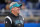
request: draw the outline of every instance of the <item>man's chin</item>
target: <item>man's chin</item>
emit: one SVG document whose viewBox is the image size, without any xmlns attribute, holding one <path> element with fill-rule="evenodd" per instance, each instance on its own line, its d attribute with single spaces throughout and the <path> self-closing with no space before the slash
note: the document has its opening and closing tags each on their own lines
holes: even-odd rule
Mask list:
<svg viewBox="0 0 40 27">
<path fill-rule="evenodd" d="M 19 11 L 18 13 L 20 13 Z"/>
</svg>

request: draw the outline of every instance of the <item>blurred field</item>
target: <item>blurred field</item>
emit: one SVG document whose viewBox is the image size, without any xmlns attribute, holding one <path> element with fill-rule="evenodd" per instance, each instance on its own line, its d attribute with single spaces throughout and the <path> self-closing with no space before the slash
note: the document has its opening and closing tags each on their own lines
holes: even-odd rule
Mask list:
<svg viewBox="0 0 40 27">
<path fill-rule="evenodd" d="M 0 16 L 0 23 L 4 23 L 5 17 L 6 16 Z"/>
<path fill-rule="evenodd" d="M 24 18 L 24 21 L 28 22 L 26 21 L 29 20 L 33 20 L 37 21 L 40 20 L 40 17 L 36 17 L 30 18 L 32 17 L 26 17 L 28 18 Z M 6 16 L 0 16 L 0 23 L 4 23 L 5 19 Z"/>
</svg>

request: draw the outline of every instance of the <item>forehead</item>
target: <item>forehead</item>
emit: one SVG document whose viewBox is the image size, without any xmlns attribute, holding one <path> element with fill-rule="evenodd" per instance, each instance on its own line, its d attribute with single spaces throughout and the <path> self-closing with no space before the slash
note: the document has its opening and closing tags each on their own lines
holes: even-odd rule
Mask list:
<svg viewBox="0 0 40 27">
<path fill-rule="evenodd" d="M 21 7 L 15 7 L 11 9 L 17 10 L 17 9 Z"/>
<path fill-rule="evenodd" d="M 13 7 L 16 8 L 21 8 L 19 7 Z"/>
</svg>

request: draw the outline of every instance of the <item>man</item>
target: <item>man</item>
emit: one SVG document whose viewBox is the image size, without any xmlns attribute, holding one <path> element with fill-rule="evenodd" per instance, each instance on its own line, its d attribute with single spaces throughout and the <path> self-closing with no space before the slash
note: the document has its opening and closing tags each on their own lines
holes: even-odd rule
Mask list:
<svg viewBox="0 0 40 27">
<path fill-rule="evenodd" d="M 20 10 L 19 6 L 20 8 L 21 4 L 19 4 L 16 2 L 12 2 L 10 5 L 10 12 L 9 16 L 4 17 L 6 18 L 5 21 L 5 27 L 23 27 L 23 20 L 21 16 L 19 14 Z"/>
</svg>

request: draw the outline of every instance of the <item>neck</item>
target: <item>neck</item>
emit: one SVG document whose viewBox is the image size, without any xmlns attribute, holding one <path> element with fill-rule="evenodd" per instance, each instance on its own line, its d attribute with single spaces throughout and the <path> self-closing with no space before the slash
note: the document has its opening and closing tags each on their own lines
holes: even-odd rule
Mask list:
<svg viewBox="0 0 40 27">
<path fill-rule="evenodd" d="M 14 14 L 16 16 L 17 16 L 19 15 L 15 12 L 11 13 Z"/>
</svg>

